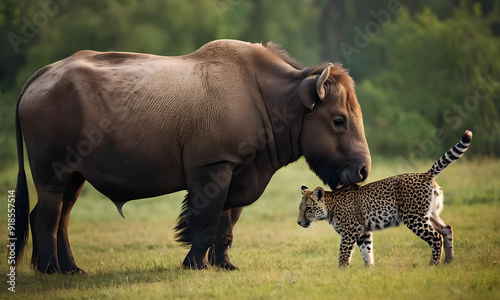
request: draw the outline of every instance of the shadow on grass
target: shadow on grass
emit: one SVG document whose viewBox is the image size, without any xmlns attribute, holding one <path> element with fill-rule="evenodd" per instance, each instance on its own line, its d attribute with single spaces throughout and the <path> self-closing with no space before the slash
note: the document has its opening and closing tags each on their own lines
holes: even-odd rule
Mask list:
<svg viewBox="0 0 500 300">
<path fill-rule="evenodd" d="M 125 266 L 119 269 L 103 270 L 76 275 L 50 274 L 42 274 L 34 270 L 22 271 L 18 274 L 16 282 L 16 292 L 42 294 L 46 292 L 52 292 L 55 290 L 91 290 L 111 288 L 118 288 L 127 285 L 162 282 L 173 282 L 187 275 L 186 272 L 194 272 L 194 271 L 183 269 L 181 264 L 166 266 L 152 262 L 144 266 L 128 267 Z"/>
<path fill-rule="evenodd" d="M 129 267 L 125 266 L 119 268 L 93 271 L 86 274 L 73 275 L 53 274 L 42 274 L 34 270 L 24 270 L 19 273 L 16 282 L 16 292 L 17 296 L 23 294 L 25 295 L 34 294 L 38 296 L 51 293 L 71 290 L 85 292 L 85 291 L 110 290 L 125 288 L 135 285 L 162 283 L 168 285 L 172 284 L 170 288 L 175 288 L 176 283 L 191 279 L 199 280 L 199 278 L 209 276 L 215 272 L 229 272 L 216 267 L 212 267 L 206 270 L 191 270 L 183 268 L 180 261 L 176 265 L 170 262 L 160 263 L 151 260 L 143 265 Z"/>
</svg>

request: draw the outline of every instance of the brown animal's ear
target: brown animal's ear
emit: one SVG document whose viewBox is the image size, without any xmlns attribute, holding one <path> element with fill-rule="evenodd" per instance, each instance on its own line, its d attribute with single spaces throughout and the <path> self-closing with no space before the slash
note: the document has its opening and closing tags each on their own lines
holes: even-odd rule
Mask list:
<svg viewBox="0 0 500 300">
<path fill-rule="evenodd" d="M 314 106 L 316 102 L 319 98 L 316 91 L 316 84 L 319 77 L 318 75 L 314 76 L 311 76 L 306 78 L 300 83 L 299 90 L 299 96 L 304 106 L 310 110 L 313 110 Z"/>
<path fill-rule="evenodd" d="M 306 78 L 300 83 L 299 90 L 299 96 L 303 104 L 311 111 L 314 107 L 315 103 L 319 100 L 324 100 L 326 93 L 326 89 L 324 85 L 328 77 L 330 72 L 330 68 L 334 64 L 328 63 L 320 75 L 316 75 L 310 76 Z"/>
<path fill-rule="evenodd" d="M 303 195 L 309 190 L 307 186 L 303 185 L 301 187 L 302 196 Z"/>
<path fill-rule="evenodd" d="M 319 186 L 314 190 L 313 194 L 315 198 L 316 198 L 318 202 L 323 202 L 324 198 L 324 194 L 325 192 L 323 188 Z"/>
</svg>

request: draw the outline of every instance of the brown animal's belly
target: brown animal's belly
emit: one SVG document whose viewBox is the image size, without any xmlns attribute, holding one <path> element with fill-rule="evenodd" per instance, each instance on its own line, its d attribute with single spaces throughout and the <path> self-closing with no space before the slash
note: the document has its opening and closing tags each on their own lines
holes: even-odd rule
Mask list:
<svg viewBox="0 0 500 300">
<path fill-rule="evenodd" d="M 165 159 L 161 160 L 147 155 L 128 156 L 123 153 L 111 149 L 107 149 L 107 153 L 93 157 L 89 157 L 83 161 L 80 171 L 90 184 L 113 201 L 124 201 L 157 196 L 177 191 L 186 189 L 186 183 L 183 168 L 180 162 Z M 165 156 L 173 155 L 170 153 L 165 153 Z"/>
</svg>

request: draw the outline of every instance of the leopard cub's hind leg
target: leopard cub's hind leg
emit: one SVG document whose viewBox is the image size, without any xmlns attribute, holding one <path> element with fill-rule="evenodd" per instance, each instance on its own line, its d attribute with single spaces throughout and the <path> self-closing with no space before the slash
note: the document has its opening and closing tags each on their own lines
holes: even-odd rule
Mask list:
<svg viewBox="0 0 500 300">
<path fill-rule="evenodd" d="M 452 227 L 444 222 L 439 216 L 443 208 L 443 193 L 441 188 L 436 184 L 436 187 L 433 191 L 433 202 L 430 218 L 431 223 L 434 229 L 440 233 L 443 237 L 445 257 L 445 262 L 448 263 L 452 261 L 454 257 L 453 242 L 453 231 Z"/>
<path fill-rule="evenodd" d="M 431 260 L 430 261 L 430 265 L 436 265 L 440 263 L 441 257 L 443 241 L 443 237 L 438 231 L 434 229 L 430 221 L 430 218 L 426 216 L 414 216 L 411 218 L 404 220 L 405 225 L 414 233 L 422 239 L 428 243 L 431 248 L 432 252 Z"/>
<path fill-rule="evenodd" d="M 446 224 L 443 220 L 438 217 L 437 219 L 431 216 L 431 222 L 435 230 L 440 233 L 443 237 L 445 257 L 445 262 L 447 263 L 451 262 L 454 258 L 453 241 L 453 230 L 451 226 Z"/>
<path fill-rule="evenodd" d="M 368 231 L 362 233 L 360 237 L 358 238 L 357 243 L 360 249 L 361 254 L 365 264 L 365 266 L 371 266 L 374 264 L 373 251 L 373 243 L 372 232 Z"/>
</svg>

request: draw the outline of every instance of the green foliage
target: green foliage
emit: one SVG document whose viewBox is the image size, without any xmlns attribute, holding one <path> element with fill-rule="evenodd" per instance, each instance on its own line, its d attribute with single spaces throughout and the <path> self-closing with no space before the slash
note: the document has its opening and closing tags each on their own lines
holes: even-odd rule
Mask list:
<svg viewBox="0 0 500 300">
<path fill-rule="evenodd" d="M 380 153 L 387 155 L 408 154 L 414 149 L 415 143 L 426 137 L 429 133 L 433 132 L 433 126 L 421 115 L 414 111 L 405 111 L 398 108 L 398 104 L 393 101 L 396 96 L 394 92 L 388 89 L 384 90 L 383 87 L 376 86 L 369 80 L 364 80 L 358 87 L 358 98 L 360 99 L 362 110 L 364 111 L 365 131 L 371 152 Z"/>
<path fill-rule="evenodd" d="M 491 32 L 489 25 L 492 21 L 482 15 L 477 5 L 469 7 L 464 2 L 450 17 L 443 20 L 438 19 L 428 8 L 412 17 L 405 9 L 398 15 L 396 21 L 389 23 L 379 35 L 373 38 L 373 48 L 365 51 L 383 52 L 386 65 L 381 67 L 377 74 L 365 79 L 358 87 L 359 99 L 365 111 L 366 124 L 369 139 L 375 141 L 371 148 L 378 153 L 408 154 L 422 139 L 431 138 L 438 132 L 443 138 L 436 151 L 440 153 L 455 143 L 466 128 L 475 132 L 474 145 L 482 149 L 477 154 L 500 155 L 500 59 L 500 39 Z"/>
<path fill-rule="evenodd" d="M 17 75 L 17 67 L 25 63 L 25 51 L 19 51 L 12 56 L 12 48 L 9 42 L 3 41 L 0 44 L 0 93 L 1 93 L 11 88 Z M 18 0 L 5 0 L 0 3 L 0 37 L 7 38 L 8 34 L 18 27 L 21 21 L 21 6 Z"/>
<path fill-rule="evenodd" d="M 0 148 L 0 168 L 4 168 L 8 165 L 13 164 L 17 157 L 15 135 L 15 125 L 14 121 L 15 111 L 15 105 L 17 98 L 17 92 L 13 90 L 10 90 L 6 92 L 0 92 L 0 145 L 2 145 Z"/>
<path fill-rule="evenodd" d="M 79 50 L 86 49 L 101 51 L 121 51 L 144 52 L 162 55 L 180 55 L 190 53 L 211 40 L 223 38 L 232 38 L 246 40 L 253 42 L 266 42 L 271 39 L 282 44 L 285 48 L 294 49 L 295 56 L 310 63 L 317 63 L 318 57 L 315 53 L 319 52 L 318 36 L 313 26 L 303 27 L 304 23 L 314 23 L 321 8 L 307 6 L 301 1 L 296 0 L 292 3 L 283 0 L 271 2 L 255 1 L 202 0 L 198 1 L 153 0 L 146 3 L 136 0 L 112 0 L 96 1 L 84 0 L 61 5 L 54 17 L 49 19 L 47 25 L 39 27 L 38 40 L 34 43 L 30 42 L 25 46 L 29 48 L 25 73 L 20 76 L 23 83 L 38 68 L 64 58 Z M 303 22 L 295 22 L 299 18 Z"/>
</svg>

